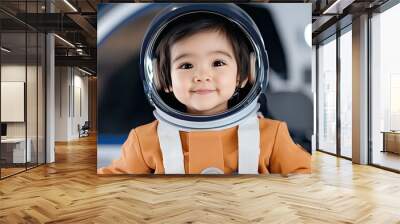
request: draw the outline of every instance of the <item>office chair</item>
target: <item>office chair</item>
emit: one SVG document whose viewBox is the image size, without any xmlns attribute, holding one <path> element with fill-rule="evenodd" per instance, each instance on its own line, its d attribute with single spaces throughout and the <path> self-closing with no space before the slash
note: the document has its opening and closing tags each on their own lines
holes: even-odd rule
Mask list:
<svg viewBox="0 0 400 224">
<path fill-rule="evenodd" d="M 89 126 L 89 121 L 85 121 L 84 125 L 83 125 L 80 127 L 79 123 L 78 126 L 79 138 L 82 137 L 87 137 L 89 134 L 90 124 Z"/>
</svg>

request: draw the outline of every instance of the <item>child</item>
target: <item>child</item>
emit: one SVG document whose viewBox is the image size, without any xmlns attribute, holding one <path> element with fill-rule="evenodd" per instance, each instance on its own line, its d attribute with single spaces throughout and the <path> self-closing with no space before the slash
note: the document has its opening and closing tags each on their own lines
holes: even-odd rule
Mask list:
<svg viewBox="0 0 400 224">
<path fill-rule="evenodd" d="M 237 35 L 232 25 L 217 18 L 210 17 L 184 23 L 172 29 L 163 36 L 156 49 L 157 61 L 156 65 L 157 73 L 154 82 L 163 98 L 183 112 L 193 115 L 213 115 L 222 113 L 243 98 L 243 91 L 249 87 L 253 79 L 250 75 L 250 55 L 249 47 L 241 35 Z M 184 165 L 184 174 L 198 174 L 210 169 L 215 169 L 221 173 L 228 174 L 238 173 L 238 126 L 221 130 L 193 132 L 180 131 L 179 135 L 181 142 Z M 310 154 L 294 143 L 290 137 L 286 123 L 269 119 L 259 118 L 259 131 L 260 135 L 259 148 L 258 173 L 262 174 L 271 173 L 307 173 L 311 171 L 310 164 L 311 158 Z M 164 174 L 163 153 L 161 149 L 157 131 L 160 122 L 156 120 L 148 124 L 136 128 L 131 131 L 128 138 L 122 147 L 122 153 L 120 159 L 113 162 L 110 166 L 98 169 L 98 174 L 115 174 L 119 173 L 136 174 Z"/>
</svg>

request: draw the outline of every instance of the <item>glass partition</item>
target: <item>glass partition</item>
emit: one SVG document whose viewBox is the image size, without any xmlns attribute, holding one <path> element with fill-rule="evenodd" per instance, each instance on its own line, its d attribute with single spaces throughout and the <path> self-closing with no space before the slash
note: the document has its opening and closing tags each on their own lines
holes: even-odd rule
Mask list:
<svg viewBox="0 0 400 224">
<path fill-rule="evenodd" d="M 46 154 L 45 149 L 45 92 L 46 94 L 45 87 L 46 87 L 45 82 L 46 81 L 45 76 L 46 55 L 45 48 L 46 41 L 44 33 L 38 33 L 38 63 L 37 67 L 38 71 L 37 80 L 37 87 L 38 93 L 37 99 L 38 103 L 37 108 L 37 116 L 38 114 L 37 121 L 38 128 L 37 141 L 37 161 L 39 165 L 45 163 Z"/>
<path fill-rule="evenodd" d="M 27 164 L 28 168 L 32 167 L 37 165 L 37 148 L 38 150 L 37 137 L 38 128 L 37 121 L 38 123 L 37 115 L 38 117 L 37 108 L 38 103 L 37 100 L 38 91 L 37 84 L 38 68 L 37 64 L 38 62 L 37 49 L 37 45 L 38 37 L 36 32 L 28 32 L 27 35 L 27 83 L 27 97 L 26 101 L 27 105 L 27 144 L 28 142 L 27 150 L 30 151 L 30 157 Z"/>
<path fill-rule="evenodd" d="M 318 111 L 319 115 L 318 120 L 318 149 L 327 152 L 336 154 L 336 84 L 336 36 L 331 36 L 326 42 L 319 45 L 318 50 L 318 95 Z"/>
<path fill-rule="evenodd" d="M 31 151 L 30 156 L 30 160 L 27 164 L 28 168 L 34 167 L 38 165 L 38 160 L 39 156 L 38 151 L 38 110 L 39 104 L 38 100 L 39 96 L 38 82 L 39 70 L 39 43 L 40 41 L 39 36 L 39 32 L 35 29 L 27 27 L 27 101 L 27 140 L 28 146 L 26 150 Z M 26 11 L 29 13 L 41 13 L 41 6 L 37 0 L 32 2 L 27 2 L 27 7 Z M 32 23 L 38 23 L 38 17 L 36 16 L 32 18 Z"/>
<path fill-rule="evenodd" d="M 45 61 L 46 57 L 45 46 L 45 35 L 35 28 L 13 17 L 13 14 L 6 14 L 0 11 L 0 44 L 1 48 L 0 67 L 1 94 L 0 101 L 1 140 L 0 149 L 0 178 L 4 178 L 41 164 L 45 163 Z M 45 1 L 9 1 L 5 2 L 1 1 L 0 6 L 15 10 L 16 16 L 23 16 L 25 12 L 32 13 L 40 13 L 44 12 L 43 7 Z"/>
<path fill-rule="evenodd" d="M 26 45 L 26 32 L 2 32 L 1 37 L 2 54 L 1 59 L 1 120 L 3 128 L 1 143 L 1 175 L 4 177 L 20 172 L 26 169 L 26 162 L 30 162 L 31 150 L 27 151 L 26 128 L 26 92 L 27 88 L 26 81 L 27 69 L 26 62 L 27 58 Z"/>
</svg>

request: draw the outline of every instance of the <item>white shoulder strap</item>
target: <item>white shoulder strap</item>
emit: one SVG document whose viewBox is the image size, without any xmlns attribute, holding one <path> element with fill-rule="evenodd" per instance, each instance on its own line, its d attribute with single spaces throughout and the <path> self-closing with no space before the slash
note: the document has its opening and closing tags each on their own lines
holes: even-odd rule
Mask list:
<svg viewBox="0 0 400 224">
<path fill-rule="evenodd" d="M 163 122 L 158 121 L 158 125 L 157 130 L 160 146 L 162 153 L 163 162 L 165 174 L 185 174 L 184 165 L 184 159 L 181 142 L 179 132 L 179 130 Z"/>
<path fill-rule="evenodd" d="M 256 113 L 246 119 L 243 123 L 239 125 L 238 132 L 238 146 L 239 150 L 238 155 L 239 159 L 238 164 L 238 174 L 258 174 L 258 170 L 260 149 L 260 137 L 259 120 Z"/>
</svg>

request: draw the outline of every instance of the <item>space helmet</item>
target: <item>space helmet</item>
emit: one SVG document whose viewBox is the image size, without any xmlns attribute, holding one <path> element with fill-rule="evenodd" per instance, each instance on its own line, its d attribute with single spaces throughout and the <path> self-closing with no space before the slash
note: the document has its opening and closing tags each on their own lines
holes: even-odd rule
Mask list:
<svg viewBox="0 0 400 224">
<path fill-rule="evenodd" d="M 249 15 L 237 5 L 232 3 L 170 3 L 152 20 L 142 42 L 140 57 L 140 73 L 145 93 L 151 105 L 155 107 L 154 116 L 159 120 L 182 130 L 190 131 L 195 130 L 220 130 L 238 125 L 246 118 L 250 115 L 256 113 L 259 109 L 258 99 L 261 93 L 265 93 L 268 81 L 268 72 L 269 68 L 267 52 L 262 37 L 258 28 L 255 23 Z M 161 87 L 157 78 L 159 74 L 159 70 L 157 67 L 157 60 L 159 60 L 156 50 L 158 45 L 164 36 L 175 27 L 192 21 L 198 18 L 218 18 L 231 26 L 235 31 L 234 35 L 239 35 L 246 43 L 249 49 L 248 62 L 249 78 L 245 86 L 239 89 L 239 97 L 235 96 L 226 111 L 211 115 L 195 115 L 187 113 L 184 108 L 175 98 L 172 93 L 168 93 Z"/>
</svg>

